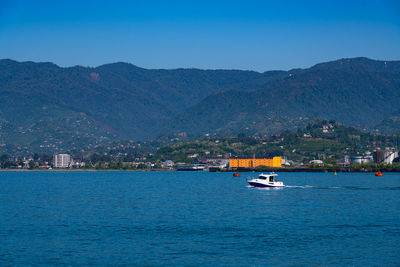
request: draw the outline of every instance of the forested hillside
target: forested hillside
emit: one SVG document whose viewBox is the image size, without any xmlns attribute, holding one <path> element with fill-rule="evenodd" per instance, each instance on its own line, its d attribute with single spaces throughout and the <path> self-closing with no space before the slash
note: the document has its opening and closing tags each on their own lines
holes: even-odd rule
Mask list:
<svg viewBox="0 0 400 267">
<path fill-rule="evenodd" d="M 210 131 L 216 131 L 222 134 L 237 129 L 246 129 L 249 134 L 255 134 L 269 133 L 290 128 L 310 118 L 319 118 L 334 119 L 342 123 L 369 130 L 389 117 L 398 115 L 400 110 L 400 62 L 376 61 L 364 58 L 357 58 L 353 59 L 346 59 L 320 64 L 308 69 L 288 71 L 285 75 L 272 80 L 256 91 L 231 91 L 219 92 L 207 98 L 184 113 L 177 120 L 178 128 L 189 132 Z M 392 120 L 392 132 L 399 128 L 400 124 Z"/>
<path fill-rule="evenodd" d="M 384 131 L 392 133 L 400 129 L 399 117 L 400 89 L 400 61 L 378 61 L 365 58 L 353 58 L 318 64 L 308 69 L 297 69 L 289 71 L 272 71 L 261 73 L 252 71 L 183 69 L 167 70 L 149 70 L 125 63 L 106 64 L 95 68 L 78 66 L 63 68 L 51 63 L 18 62 L 11 60 L 0 60 L 0 150 L 29 150 L 58 151 L 90 145 L 94 146 L 117 140 L 149 140 L 163 134 L 182 132 L 194 134 L 215 133 L 221 135 L 234 135 L 241 133 L 263 135 L 302 127 L 315 118 L 335 119 L 339 122 L 366 130 L 373 130 L 377 124 Z"/>
</svg>

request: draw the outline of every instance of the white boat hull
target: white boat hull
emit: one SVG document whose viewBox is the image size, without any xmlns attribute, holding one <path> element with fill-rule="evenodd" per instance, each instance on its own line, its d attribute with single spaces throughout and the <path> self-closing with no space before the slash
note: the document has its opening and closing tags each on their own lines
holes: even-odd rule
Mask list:
<svg viewBox="0 0 400 267">
<path fill-rule="evenodd" d="M 284 184 L 281 182 L 269 182 L 264 180 L 258 179 L 251 179 L 253 180 L 248 180 L 248 182 L 251 186 L 263 188 L 268 187 L 284 187 Z"/>
</svg>

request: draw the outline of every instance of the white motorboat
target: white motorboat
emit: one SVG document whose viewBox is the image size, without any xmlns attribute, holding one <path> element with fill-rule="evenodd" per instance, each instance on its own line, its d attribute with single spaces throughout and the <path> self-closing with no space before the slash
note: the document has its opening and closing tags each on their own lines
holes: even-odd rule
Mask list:
<svg viewBox="0 0 400 267">
<path fill-rule="evenodd" d="M 269 174 L 260 174 L 258 178 L 256 178 L 248 180 L 247 181 L 251 186 L 258 187 L 284 187 L 284 186 L 283 182 L 275 180 L 277 179 L 275 178 L 279 175 L 271 171 L 271 173 Z"/>
</svg>

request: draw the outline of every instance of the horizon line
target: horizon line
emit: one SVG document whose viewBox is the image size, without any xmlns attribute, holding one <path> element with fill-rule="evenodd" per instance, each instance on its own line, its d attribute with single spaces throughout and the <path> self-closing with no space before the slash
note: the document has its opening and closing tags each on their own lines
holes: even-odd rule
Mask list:
<svg viewBox="0 0 400 267">
<path fill-rule="evenodd" d="M 104 63 L 96 66 L 92 66 L 88 65 L 87 66 L 76 64 L 77 65 L 64 66 L 55 62 L 47 61 L 20 60 L 13 59 L 9 58 L 4 58 L 0 59 L 0 61 L 5 61 L 7 60 L 19 63 L 49 64 L 51 64 L 63 69 L 78 67 L 89 68 L 93 69 L 108 65 L 117 64 L 126 64 L 131 65 L 137 68 L 145 70 L 196 70 L 209 71 L 244 71 L 261 73 L 279 71 L 289 72 L 289 71 L 301 69 L 308 69 L 320 64 L 328 63 L 343 60 L 365 59 L 369 60 L 383 62 L 395 62 L 400 61 L 400 59 L 376 59 L 364 56 L 358 56 L 356 57 L 347 57 L 334 59 L 326 61 L 319 62 L 307 67 L 299 67 L 291 68 L 286 70 L 280 69 L 273 69 L 262 71 L 252 70 L 248 69 L 226 68 L 210 68 L 188 67 L 166 68 L 151 68 L 141 67 L 130 62 L 122 61 L 117 61 L 108 63 Z"/>
</svg>

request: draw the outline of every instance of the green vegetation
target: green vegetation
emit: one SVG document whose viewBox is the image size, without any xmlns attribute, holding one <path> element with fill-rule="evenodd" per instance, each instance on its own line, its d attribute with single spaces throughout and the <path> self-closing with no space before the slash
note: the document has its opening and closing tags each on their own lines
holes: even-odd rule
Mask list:
<svg viewBox="0 0 400 267">
<path fill-rule="evenodd" d="M 342 125 L 333 120 L 315 120 L 303 128 L 295 131 L 287 131 L 269 136 L 247 136 L 243 133 L 233 137 L 223 137 L 209 136 L 198 139 L 184 135 L 163 136 L 150 142 L 116 142 L 106 145 L 101 145 L 83 150 L 75 150 L 67 151 L 80 164 L 71 166 L 71 168 L 130 170 L 159 169 L 166 160 L 171 160 L 176 163 L 197 163 L 199 159 L 225 159 L 231 157 L 266 157 L 283 156 L 294 164 L 308 164 L 311 160 L 318 159 L 323 161 L 325 168 L 340 169 L 339 162 L 346 156 L 350 157 L 360 155 L 373 154 L 377 142 L 382 147 L 398 147 L 400 140 L 400 135 L 375 135 Z M 35 154 L 25 159 L 19 157 L 13 161 L 7 154 L 0 155 L 0 168 L 19 168 L 24 167 L 32 169 L 50 167 L 52 162 L 52 156 L 45 154 Z M 377 166 L 368 164 L 358 165 L 353 164 L 349 167 L 356 169 L 371 169 Z M 400 167 L 398 162 L 390 166 L 378 166 L 384 168 Z M 311 168 L 322 168 L 317 164 L 311 164 Z M 268 168 L 261 165 L 263 169 Z"/>
<path fill-rule="evenodd" d="M 346 154 L 347 156 L 364 155 L 367 151 L 374 152 L 376 140 L 381 147 L 394 147 L 398 145 L 400 140 L 400 135 L 394 135 L 388 136 L 380 135 L 376 136 L 366 132 L 361 131 L 355 128 L 341 125 L 334 121 L 320 120 L 316 120 L 305 127 L 294 132 L 286 131 L 280 134 L 265 137 L 247 137 L 243 134 L 238 135 L 238 137 L 209 137 L 194 142 L 180 143 L 163 147 L 156 151 L 153 158 L 159 160 L 163 160 L 170 159 L 177 162 L 185 162 L 189 163 L 193 162 L 198 158 L 222 158 L 226 155 L 242 157 L 264 157 L 283 156 L 290 160 L 306 163 L 314 159 L 323 159 L 328 165 L 337 166 L 337 159 L 342 159 Z M 198 154 L 197 158 L 193 158 L 194 154 Z"/>
<path fill-rule="evenodd" d="M 400 61 L 387 62 L 370 60 L 365 58 L 353 58 L 319 64 L 308 69 L 289 70 L 285 75 L 272 80 L 257 91 L 225 91 L 208 97 L 181 115 L 177 120 L 176 128 L 191 132 L 216 132 L 220 135 L 228 135 L 242 131 L 248 135 L 268 135 L 288 129 L 294 129 L 294 126 L 305 126 L 310 118 L 332 118 L 344 124 L 372 130 L 388 116 L 399 116 L 398 104 L 400 97 Z M 400 120 L 391 120 L 391 133 L 400 132 Z"/>
<path fill-rule="evenodd" d="M 75 147 L 79 149 L 90 144 L 94 147 L 103 144 L 107 144 L 113 141 L 131 139 L 140 140 L 153 139 L 158 135 L 172 132 L 170 126 L 175 116 L 209 95 L 224 90 L 255 90 L 283 72 L 256 73 L 251 71 L 178 69 L 174 70 L 148 70 L 124 63 L 107 64 L 96 68 L 80 67 L 62 68 L 50 63 L 17 62 L 10 60 L 0 60 L 0 134 L 0 153 L 25 154 L 33 151 L 54 152 Z"/>
<path fill-rule="evenodd" d="M 383 62 L 361 58 L 353 58 L 319 64 L 310 68 L 287 71 L 273 71 L 261 73 L 249 71 L 180 69 L 172 70 L 148 70 L 124 63 L 109 64 L 93 68 L 80 67 L 62 68 L 50 63 L 17 62 L 10 60 L 0 60 L 0 154 L 23 155 L 37 153 L 51 153 L 63 151 L 90 151 L 123 140 L 151 140 L 159 135 L 185 132 L 190 135 L 199 136 L 207 133 L 211 136 L 235 136 L 242 132 L 249 136 L 267 136 L 287 130 L 294 131 L 298 128 L 303 128 L 315 118 L 333 118 L 342 123 L 371 131 L 378 123 L 383 132 L 397 133 L 400 128 L 398 105 L 400 98 L 400 61 Z M 336 152 L 341 147 L 334 147 L 334 143 L 302 142 L 306 151 L 320 151 L 322 146 Z M 266 150 L 261 146 L 256 146 L 258 153 Z M 168 145 L 173 142 L 165 142 L 153 147 Z M 280 149 L 271 145 L 270 149 Z"/>
</svg>

